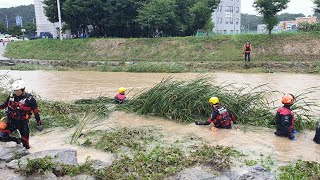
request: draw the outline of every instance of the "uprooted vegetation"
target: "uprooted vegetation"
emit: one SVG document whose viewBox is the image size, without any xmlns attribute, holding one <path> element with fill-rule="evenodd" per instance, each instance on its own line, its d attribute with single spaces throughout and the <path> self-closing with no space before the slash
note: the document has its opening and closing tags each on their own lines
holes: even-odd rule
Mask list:
<svg viewBox="0 0 320 180">
<path fill-rule="evenodd" d="M 297 180 L 307 179 L 314 180 L 320 179 L 320 165 L 318 162 L 314 162 L 302 161 L 300 160 L 296 162 L 285 166 L 280 167 L 280 176 L 279 174 L 280 179 Z"/>
<path fill-rule="evenodd" d="M 232 84 L 216 85 L 205 78 L 200 77 L 193 80 L 187 81 L 176 81 L 169 79 L 165 79 L 154 87 L 133 97 L 123 109 L 145 115 L 149 115 L 158 116 L 179 121 L 180 122 L 192 122 L 197 119 L 209 117 L 211 109 L 208 104 L 208 99 L 213 96 L 217 96 L 220 100 L 236 117 L 239 123 L 247 125 L 262 126 L 273 128 L 275 124 L 274 115 L 276 110 L 273 106 L 273 102 L 266 99 L 276 92 L 265 90 L 265 85 L 255 87 L 245 86 L 238 88 Z M 310 129 L 314 129 L 316 126 L 316 119 L 312 114 L 312 108 L 316 108 L 318 105 L 311 99 L 306 98 L 307 95 L 316 89 L 310 89 L 305 92 L 296 96 L 296 100 L 292 108 L 296 115 L 295 127 L 299 130 Z"/>
<path fill-rule="evenodd" d="M 92 165 L 94 163 L 89 160 L 81 166 L 60 165 L 52 162 L 52 158 L 48 157 L 32 160 L 28 160 L 26 167 L 20 167 L 19 172 L 23 175 L 28 176 L 37 173 L 51 172 L 55 173 L 56 167 L 62 167 L 58 175 L 61 176 L 67 175 L 72 176 L 79 174 L 88 174 L 93 176 L 98 179 L 161 179 L 180 171 L 188 167 L 196 165 L 204 165 L 212 168 L 213 171 L 229 170 L 232 164 L 232 159 L 239 156 L 239 152 L 231 148 L 227 148 L 219 146 L 206 146 L 208 145 L 192 146 L 193 151 L 189 151 L 187 155 L 181 148 L 173 146 L 163 146 L 159 145 L 146 152 L 147 151 L 138 151 L 134 153 L 132 157 L 125 155 L 123 155 L 113 162 L 111 166 L 101 169 L 94 169 Z"/>
<path fill-rule="evenodd" d="M 92 146 L 98 149 L 105 151 L 114 153 L 119 151 L 121 148 L 125 147 L 130 148 L 136 150 L 141 150 L 145 149 L 146 145 L 151 142 L 154 141 L 158 140 L 160 135 L 157 131 L 156 129 L 144 128 L 128 129 L 130 128 L 121 128 L 117 129 L 111 129 L 111 131 L 92 131 L 85 135 L 87 137 L 85 141 L 82 145 L 91 147 Z"/>
</svg>

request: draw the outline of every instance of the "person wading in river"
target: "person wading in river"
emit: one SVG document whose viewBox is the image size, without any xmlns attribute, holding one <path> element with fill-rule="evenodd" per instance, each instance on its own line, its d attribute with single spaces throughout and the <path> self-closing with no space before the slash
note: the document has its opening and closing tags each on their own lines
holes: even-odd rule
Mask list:
<svg viewBox="0 0 320 180">
<path fill-rule="evenodd" d="M 243 47 L 243 55 L 245 58 L 245 63 L 247 60 L 248 58 L 248 62 L 250 62 L 253 49 L 252 45 L 248 40 Z"/>
<path fill-rule="evenodd" d="M 14 141 L 20 145 L 20 141 L 26 149 L 30 149 L 29 142 L 29 120 L 32 114 L 33 113 L 37 122 L 37 129 L 40 131 L 44 130 L 40 119 L 39 112 L 36 101 L 31 94 L 25 92 L 25 83 L 21 80 L 13 82 L 12 87 L 13 93 L 8 97 L 4 104 L 0 105 L 0 109 L 6 109 L 7 116 L 6 121 L 2 121 L 1 126 L 0 137 L 0 141 Z M 15 130 L 19 130 L 21 135 L 21 139 L 10 136 Z"/>
<path fill-rule="evenodd" d="M 116 104 L 121 104 L 126 103 L 126 98 L 125 93 L 126 89 L 122 87 L 118 89 L 118 93 L 120 93 L 116 95 L 114 99 Z"/>
<path fill-rule="evenodd" d="M 317 128 L 316 129 L 316 133 L 314 139 L 313 139 L 315 143 L 320 144 L 320 123 L 319 121 Z"/>
<path fill-rule="evenodd" d="M 294 125 L 295 121 L 293 112 L 291 110 L 291 106 L 293 105 L 294 101 L 294 96 L 291 94 L 289 94 L 282 97 L 282 103 L 284 106 L 278 109 L 276 115 L 276 130 L 275 135 L 284 137 L 288 137 L 291 140 L 296 140 L 295 136 L 293 134 L 294 129 Z"/>
<path fill-rule="evenodd" d="M 196 121 L 195 124 L 198 125 L 208 125 L 212 123 L 213 122 L 215 127 L 218 128 L 229 129 L 233 128 L 231 126 L 231 121 L 235 124 L 236 124 L 236 120 L 233 114 L 230 113 L 224 106 L 220 105 L 220 101 L 219 101 L 218 97 L 212 97 L 209 99 L 209 103 L 212 108 L 212 113 L 210 118 L 206 122 L 202 122 Z"/>
</svg>

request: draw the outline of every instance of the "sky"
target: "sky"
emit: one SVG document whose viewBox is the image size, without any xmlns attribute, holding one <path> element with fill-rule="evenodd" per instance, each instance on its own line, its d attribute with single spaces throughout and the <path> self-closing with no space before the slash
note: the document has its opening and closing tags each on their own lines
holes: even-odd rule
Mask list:
<svg viewBox="0 0 320 180">
<path fill-rule="evenodd" d="M 302 13 L 306 15 L 306 16 L 314 14 L 313 13 L 313 8 L 314 4 L 313 4 L 312 0 L 291 0 L 289 4 L 287 9 L 281 12 L 286 13 L 284 12 L 293 13 Z M 12 7 L 13 6 L 26 5 L 33 4 L 34 2 L 34 0 L 0 0 L 0 8 Z M 241 11 L 242 13 L 255 14 L 256 14 L 255 10 L 252 6 L 254 0 L 241 0 L 241 6 L 242 4 Z"/>
</svg>

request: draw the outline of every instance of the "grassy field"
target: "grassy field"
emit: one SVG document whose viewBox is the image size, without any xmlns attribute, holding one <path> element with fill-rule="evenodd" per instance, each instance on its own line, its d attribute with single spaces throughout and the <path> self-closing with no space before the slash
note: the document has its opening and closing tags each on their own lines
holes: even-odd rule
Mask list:
<svg viewBox="0 0 320 180">
<path fill-rule="evenodd" d="M 100 61 L 127 61 L 166 62 L 185 62 L 218 61 L 222 62 L 239 61 L 243 60 L 242 53 L 242 46 L 248 40 L 252 42 L 254 49 L 254 61 L 290 61 L 294 62 L 305 61 L 318 61 L 320 56 L 320 33 L 283 33 L 269 36 L 264 34 L 258 35 L 219 35 L 212 37 L 175 37 L 153 38 L 141 38 L 121 39 L 117 38 L 109 39 L 79 39 L 59 41 L 46 39 L 11 43 L 7 46 L 6 56 L 10 58 L 25 59 L 55 60 Z"/>
</svg>

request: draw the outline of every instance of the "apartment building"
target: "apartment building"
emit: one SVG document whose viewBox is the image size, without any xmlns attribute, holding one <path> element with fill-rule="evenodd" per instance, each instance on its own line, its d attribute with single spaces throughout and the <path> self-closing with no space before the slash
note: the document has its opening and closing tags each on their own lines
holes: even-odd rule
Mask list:
<svg viewBox="0 0 320 180">
<path fill-rule="evenodd" d="M 214 27 L 213 31 L 217 33 L 226 34 L 238 34 L 240 33 L 241 23 L 241 0 L 221 0 L 221 1 L 217 8 L 213 14 L 212 19 L 214 23 Z"/>
</svg>

